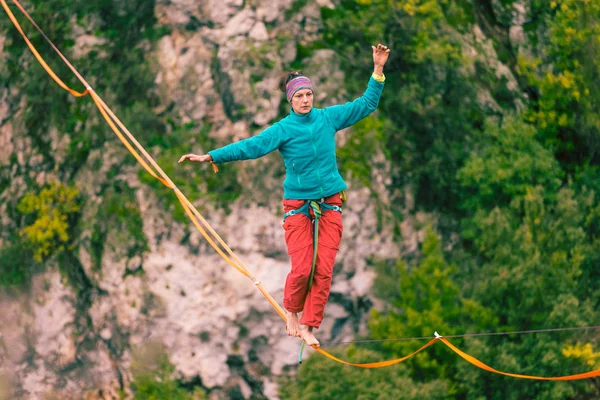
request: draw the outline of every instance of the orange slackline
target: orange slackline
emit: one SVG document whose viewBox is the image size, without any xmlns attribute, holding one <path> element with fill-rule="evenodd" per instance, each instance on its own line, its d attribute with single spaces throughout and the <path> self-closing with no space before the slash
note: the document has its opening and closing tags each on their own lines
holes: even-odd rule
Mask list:
<svg viewBox="0 0 600 400">
<path fill-rule="evenodd" d="M 410 354 L 404 357 L 396 359 L 378 362 L 368 363 L 364 364 L 358 363 L 350 363 L 340 359 L 334 356 L 320 348 L 315 348 L 315 350 L 323 355 L 328 358 L 335 361 L 346 365 L 368 369 L 378 368 L 385 367 L 400 363 L 413 356 L 430 346 L 438 340 L 440 339 L 435 338 L 430 341 L 417 350 Z"/>
<path fill-rule="evenodd" d="M 4 0 L 0 0 L 0 3 L 38 61 L 54 81 L 62 88 L 78 98 L 89 94 L 105 120 L 119 139 L 147 172 L 166 186 L 172 189 L 189 218 L 202 235 L 224 260 L 253 282 L 261 293 L 283 320 L 287 322 L 286 312 L 267 291 L 258 280 L 254 278 L 240 260 L 160 167 L 111 110 L 45 34 L 17 0 L 11 0 L 35 27 L 87 89 L 83 92 L 78 92 L 68 87 L 54 72 L 43 59 L 23 31 L 17 20 Z M 346 365 L 363 368 L 380 368 L 396 364 L 406 360 L 430 346 L 437 341 L 441 341 L 453 351 L 471 364 L 490 372 L 517 378 L 541 380 L 573 380 L 590 378 L 600 376 L 600 370 L 593 371 L 581 374 L 558 377 L 544 377 L 513 374 L 495 370 L 473 357 L 463 352 L 454 346 L 443 337 L 437 335 L 432 340 L 414 352 L 402 358 L 378 362 L 357 364 L 348 362 L 340 359 L 320 348 L 314 347 L 317 352 L 332 360 Z M 212 162 L 213 170 L 217 171 L 216 165 Z"/>
<path fill-rule="evenodd" d="M 442 342 L 454 352 L 473 365 L 477 367 L 490 372 L 515 378 L 550 381 L 559 381 L 578 380 L 596 377 L 600 376 L 600 369 L 584 373 L 572 375 L 556 377 L 547 377 L 535 376 L 516 374 L 499 371 L 485 364 L 471 355 L 465 353 L 453 345 L 444 337 L 438 337 Z"/>
</svg>

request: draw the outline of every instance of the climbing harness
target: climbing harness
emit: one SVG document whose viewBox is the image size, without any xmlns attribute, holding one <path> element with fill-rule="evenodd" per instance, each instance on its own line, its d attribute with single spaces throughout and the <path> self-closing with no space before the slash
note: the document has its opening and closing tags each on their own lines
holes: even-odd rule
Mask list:
<svg viewBox="0 0 600 400">
<path fill-rule="evenodd" d="M 336 205 L 332 205 L 325 203 L 325 199 L 321 198 L 320 200 L 306 200 L 303 205 L 297 209 L 291 210 L 285 213 L 283 217 L 283 223 L 288 217 L 300 214 L 304 214 L 310 219 L 311 219 L 314 226 L 313 231 L 313 257 L 310 276 L 308 286 L 308 292 L 311 292 L 316 265 L 318 245 L 318 236 L 319 220 L 321 217 L 323 212 L 328 211 L 333 211 L 342 213 L 342 208 Z M 305 344 L 305 340 L 302 340 L 298 361 L 301 365 L 302 362 L 303 352 Z M 345 192 L 342 195 L 345 201 Z M 309 213 L 312 209 L 313 214 Z"/>
<path fill-rule="evenodd" d="M 292 216 L 299 214 L 304 214 L 313 221 L 317 220 L 321 217 L 322 213 L 321 208 L 325 211 L 331 210 L 332 211 L 342 212 L 342 208 L 338 206 L 328 204 L 324 202 L 324 198 L 318 200 L 312 200 L 306 201 L 301 207 L 297 209 L 291 210 L 284 214 L 283 219 L 284 223 L 287 217 Z M 314 218 L 310 213 L 310 209 L 312 209 L 314 214 Z"/>
<path fill-rule="evenodd" d="M 86 81 L 44 33 L 17 0 L 12 1 L 45 39 L 84 86 L 86 90 L 81 93 L 69 88 L 54 72 L 47 64 L 28 39 L 5 0 L 0 0 L 0 3 L 34 55 L 41 65 L 55 82 L 64 89 L 77 97 L 89 95 L 110 127 L 125 146 L 147 172 L 173 191 L 189 218 L 206 240 L 224 260 L 245 276 L 249 278 L 282 319 L 287 322 L 285 310 L 278 304 L 262 285 L 247 269 L 240 260 L 160 167 Z M 458 355 L 476 367 L 498 374 L 525 379 L 553 381 L 562 381 L 592 378 L 600 376 L 600 369 L 580 374 L 557 377 L 546 377 L 523 375 L 508 373 L 496 370 L 460 350 L 453 345 L 444 337 L 435 332 L 435 337 L 423 346 L 405 357 L 386 361 L 367 363 L 351 363 L 340 359 L 332 355 L 321 348 L 312 346 L 317 352 L 335 361 L 346 365 L 368 369 L 385 367 L 399 363 L 417 354 L 438 341 L 444 344 Z"/>
</svg>

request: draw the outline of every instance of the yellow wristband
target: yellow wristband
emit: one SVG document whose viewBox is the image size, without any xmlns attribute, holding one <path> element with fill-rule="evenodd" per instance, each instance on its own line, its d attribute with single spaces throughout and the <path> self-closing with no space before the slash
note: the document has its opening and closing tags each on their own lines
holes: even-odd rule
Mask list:
<svg viewBox="0 0 600 400">
<path fill-rule="evenodd" d="M 377 82 L 382 83 L 385 81 L 385 75 L 382 73 L 381 75 L 377 75 L 374 73 L 373 72 L 372 76 Z"/>
</svg>

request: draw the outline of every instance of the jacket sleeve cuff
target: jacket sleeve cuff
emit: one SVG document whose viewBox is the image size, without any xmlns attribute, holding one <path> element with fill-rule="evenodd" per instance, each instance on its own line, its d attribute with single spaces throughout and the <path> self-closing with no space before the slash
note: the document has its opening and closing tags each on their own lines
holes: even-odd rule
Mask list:
<svg viewBox="0 0 600 400">
<path fill-rule="evenodd" d="M 380 75 L 376 75 L 374 72 L 372 75 L 373 79 L 380 83 L 386 82 L 385 81 L 385 75 L 383 73 Z"/>
<path fill-rule="evenodd" d="M 216 150 L 212 150 L 207 153 L 207 155 L 208 153 L 211 157 L 214 163 L 217 164 L 222 163 L 221 159 L 219 157 L 219 152 Z"/>
</svg>

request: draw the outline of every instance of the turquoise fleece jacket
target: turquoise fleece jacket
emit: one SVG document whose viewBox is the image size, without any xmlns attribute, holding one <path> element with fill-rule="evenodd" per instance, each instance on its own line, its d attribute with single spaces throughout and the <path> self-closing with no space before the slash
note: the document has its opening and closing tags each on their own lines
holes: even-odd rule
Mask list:
<svg viewBox="0 0 600 400">
<path fill-rule="evenodd" d="M 314 108 L 307 114 L 297 114 L 292 110 L 289 115 L 253 137 L 239 141 L 209 152 L 215 164 L 233 161 L 259 158 L 275 150 L 279 150 L 283 158 L 286 170 L 286 177 L 284 183 L 284 198 L 295 200 L 311 200 L 330 196 L 348 188 L 338 171 L 336 159 L 336 150 L 335 133 L 354 124 L 376 110 L 384 85 L 371 77 L 367 89 L 363 95 L 351 102 L 322 109 Z"/>
</svg>

